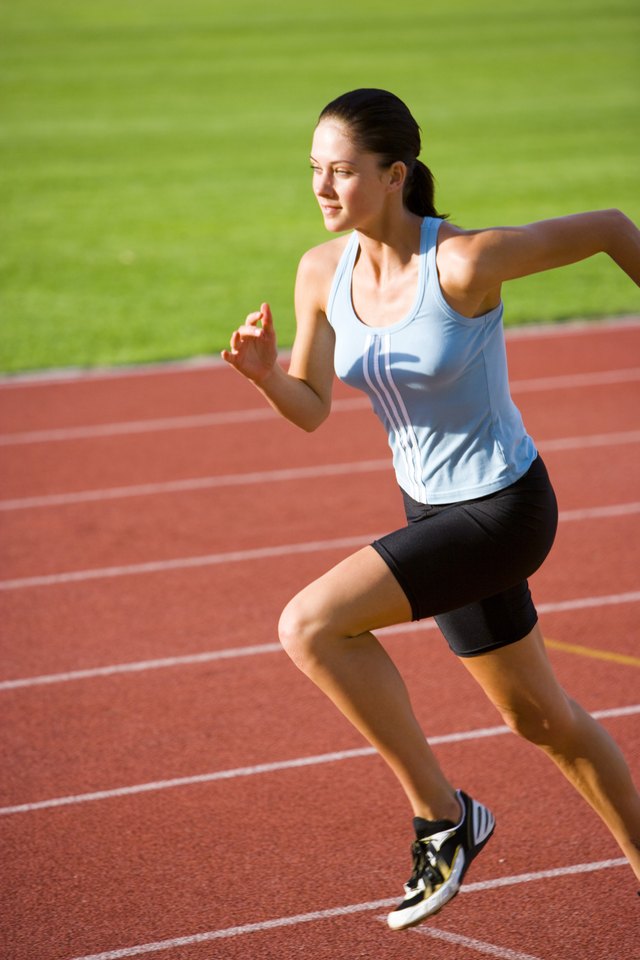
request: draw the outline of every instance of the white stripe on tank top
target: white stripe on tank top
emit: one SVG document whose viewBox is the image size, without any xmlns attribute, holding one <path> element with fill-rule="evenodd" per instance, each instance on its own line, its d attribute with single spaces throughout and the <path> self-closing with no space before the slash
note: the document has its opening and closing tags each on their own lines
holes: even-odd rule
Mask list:
<svg viewBox="0 0 640 960">
<path fill-rule="evenodd" d="M 421 458 L 418 440 L 405 405 L 393 378 L 390 361 L 390 351 L 391 339 L 389 334 L 379 335 L 367 334 L 363 362 L 363 371 L 366 383 L 377 398 L 389 422 L 394 426 L 405 463 L 407 477 L 411 478 L 412 485 L 411 496 L 418 500 L 426 499 L 426 486 L 422 480 Z"/>
</svg>

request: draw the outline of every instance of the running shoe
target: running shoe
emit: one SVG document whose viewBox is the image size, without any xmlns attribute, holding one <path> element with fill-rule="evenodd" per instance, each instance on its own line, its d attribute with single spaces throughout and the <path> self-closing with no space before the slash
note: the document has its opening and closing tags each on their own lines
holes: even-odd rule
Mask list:
<svg viewBox="0 0 640 960">
<path fill-rule="evenodd" d="M 448 821 L 430 823 L 419 818 L 413 819 L 417 838 L 411 849 L 414 865 L 411 877 L 405 885 L 405 898 L 387 917 L 390 929 L 399 930 L 414 926 L 436 913 L 457 894 L 470 863 L 486 844 L 493 833 L 495 822 L 494 816 L 488 809 L 459 790 L 457 796 L 463 811 L 461 821 L 456 825 Z"/>
</svg>

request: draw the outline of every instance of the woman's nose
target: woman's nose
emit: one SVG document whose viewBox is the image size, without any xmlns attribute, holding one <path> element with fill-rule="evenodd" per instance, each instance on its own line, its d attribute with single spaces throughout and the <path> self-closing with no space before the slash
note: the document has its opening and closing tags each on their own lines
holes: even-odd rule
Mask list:
<svg viewBox="0 0 640 960">
<path fill-rule="evenodd" d="M 326 174 L 319 177 L 315 185 L 316 195 L 324 197 L 329 197 L 333 195 L 335 191 L 334 190 L 331 177 L 327 174 Z"/>
</svg>

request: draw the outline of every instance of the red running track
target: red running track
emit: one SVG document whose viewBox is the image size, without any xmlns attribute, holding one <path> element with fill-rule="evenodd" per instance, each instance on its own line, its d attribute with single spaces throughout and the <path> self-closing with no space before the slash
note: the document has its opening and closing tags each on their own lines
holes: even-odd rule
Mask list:
<svg viewBox="0 0 640 960">
<path fill-rule="evenodd" d="M 3 757 L 0 802 L 3 861 L 0 955 L 8 960 L 109 960 L 142 956 L 188 960 L 251 958 L 328 960 L 497 957 L 508 960 L 637 960 L 638 887 L 605 829 L 536 751 L 506 732 L 492 708 L 451 654 L 431 622 L 384 631 L 384 640 L 405 675 L 419 717 L 450 776 L 495 809 L 497 834 L 472 869 L 462 894 L 431 922 L 404 934 L 390 933 L 381 919 L 400 894 L 409 866 L 410 818 L 403 796 L 381 762 L 279 651 L 275 635 L 278 612 L 294 591 L 361 543 L 403 521 L 382 431 L 363 401 L 338 384 L 334 414 L 320 432 L 308 437 L 273 416 L 234 371 L 215 365 L 0 382 L 0 479 Z M 640 703 L 638 632 L 640 548 L 640 322 L 513 333 L 508 343 L 513 394 L 546 459 L 558 493 L 562 520 L 553 553 L 532 583 L 551 657 L 564 685 L 611 730 L 637 771 Z"/>
</svg>

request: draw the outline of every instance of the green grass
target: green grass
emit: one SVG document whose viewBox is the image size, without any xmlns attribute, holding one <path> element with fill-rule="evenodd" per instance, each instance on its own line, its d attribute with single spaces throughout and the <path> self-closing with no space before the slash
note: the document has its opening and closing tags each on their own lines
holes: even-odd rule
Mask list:
<svg viewBox="0 0 640 960">
<path fill-rule="evenodd" d="M 463 226 L 515 223 L 592 208 L 617 206 L 639 221 L 640 100 L 638 63 L 640 12 L 635 0 L 566 0 L 495 0 L 491 5 L 470 0 L 335 1 L 309 5 L 293 0 L 109 0 L 4 0 L 0 7 L 2 115 L 0 142 L 2 336 L 0 340 L 0 370 L 13 371 L 55 366 L 140 362 L 219 351 L 238 322 L 264 298 L 272 302 L 282 345 L 293 337 L 292 290 L 298 258 L 306 248 L 326 238 L 311 192 L 307 158 L 315 118 L 328 99 L 353 86 L 387 86 L 407 101 L 424 130 L 423 156 L 437 175 L 439 206 Z M 582 264 L 508 285 L 506 296 L 510 323 L 640 311 L 638 289 L 604 256 Z"/>
</svg>

